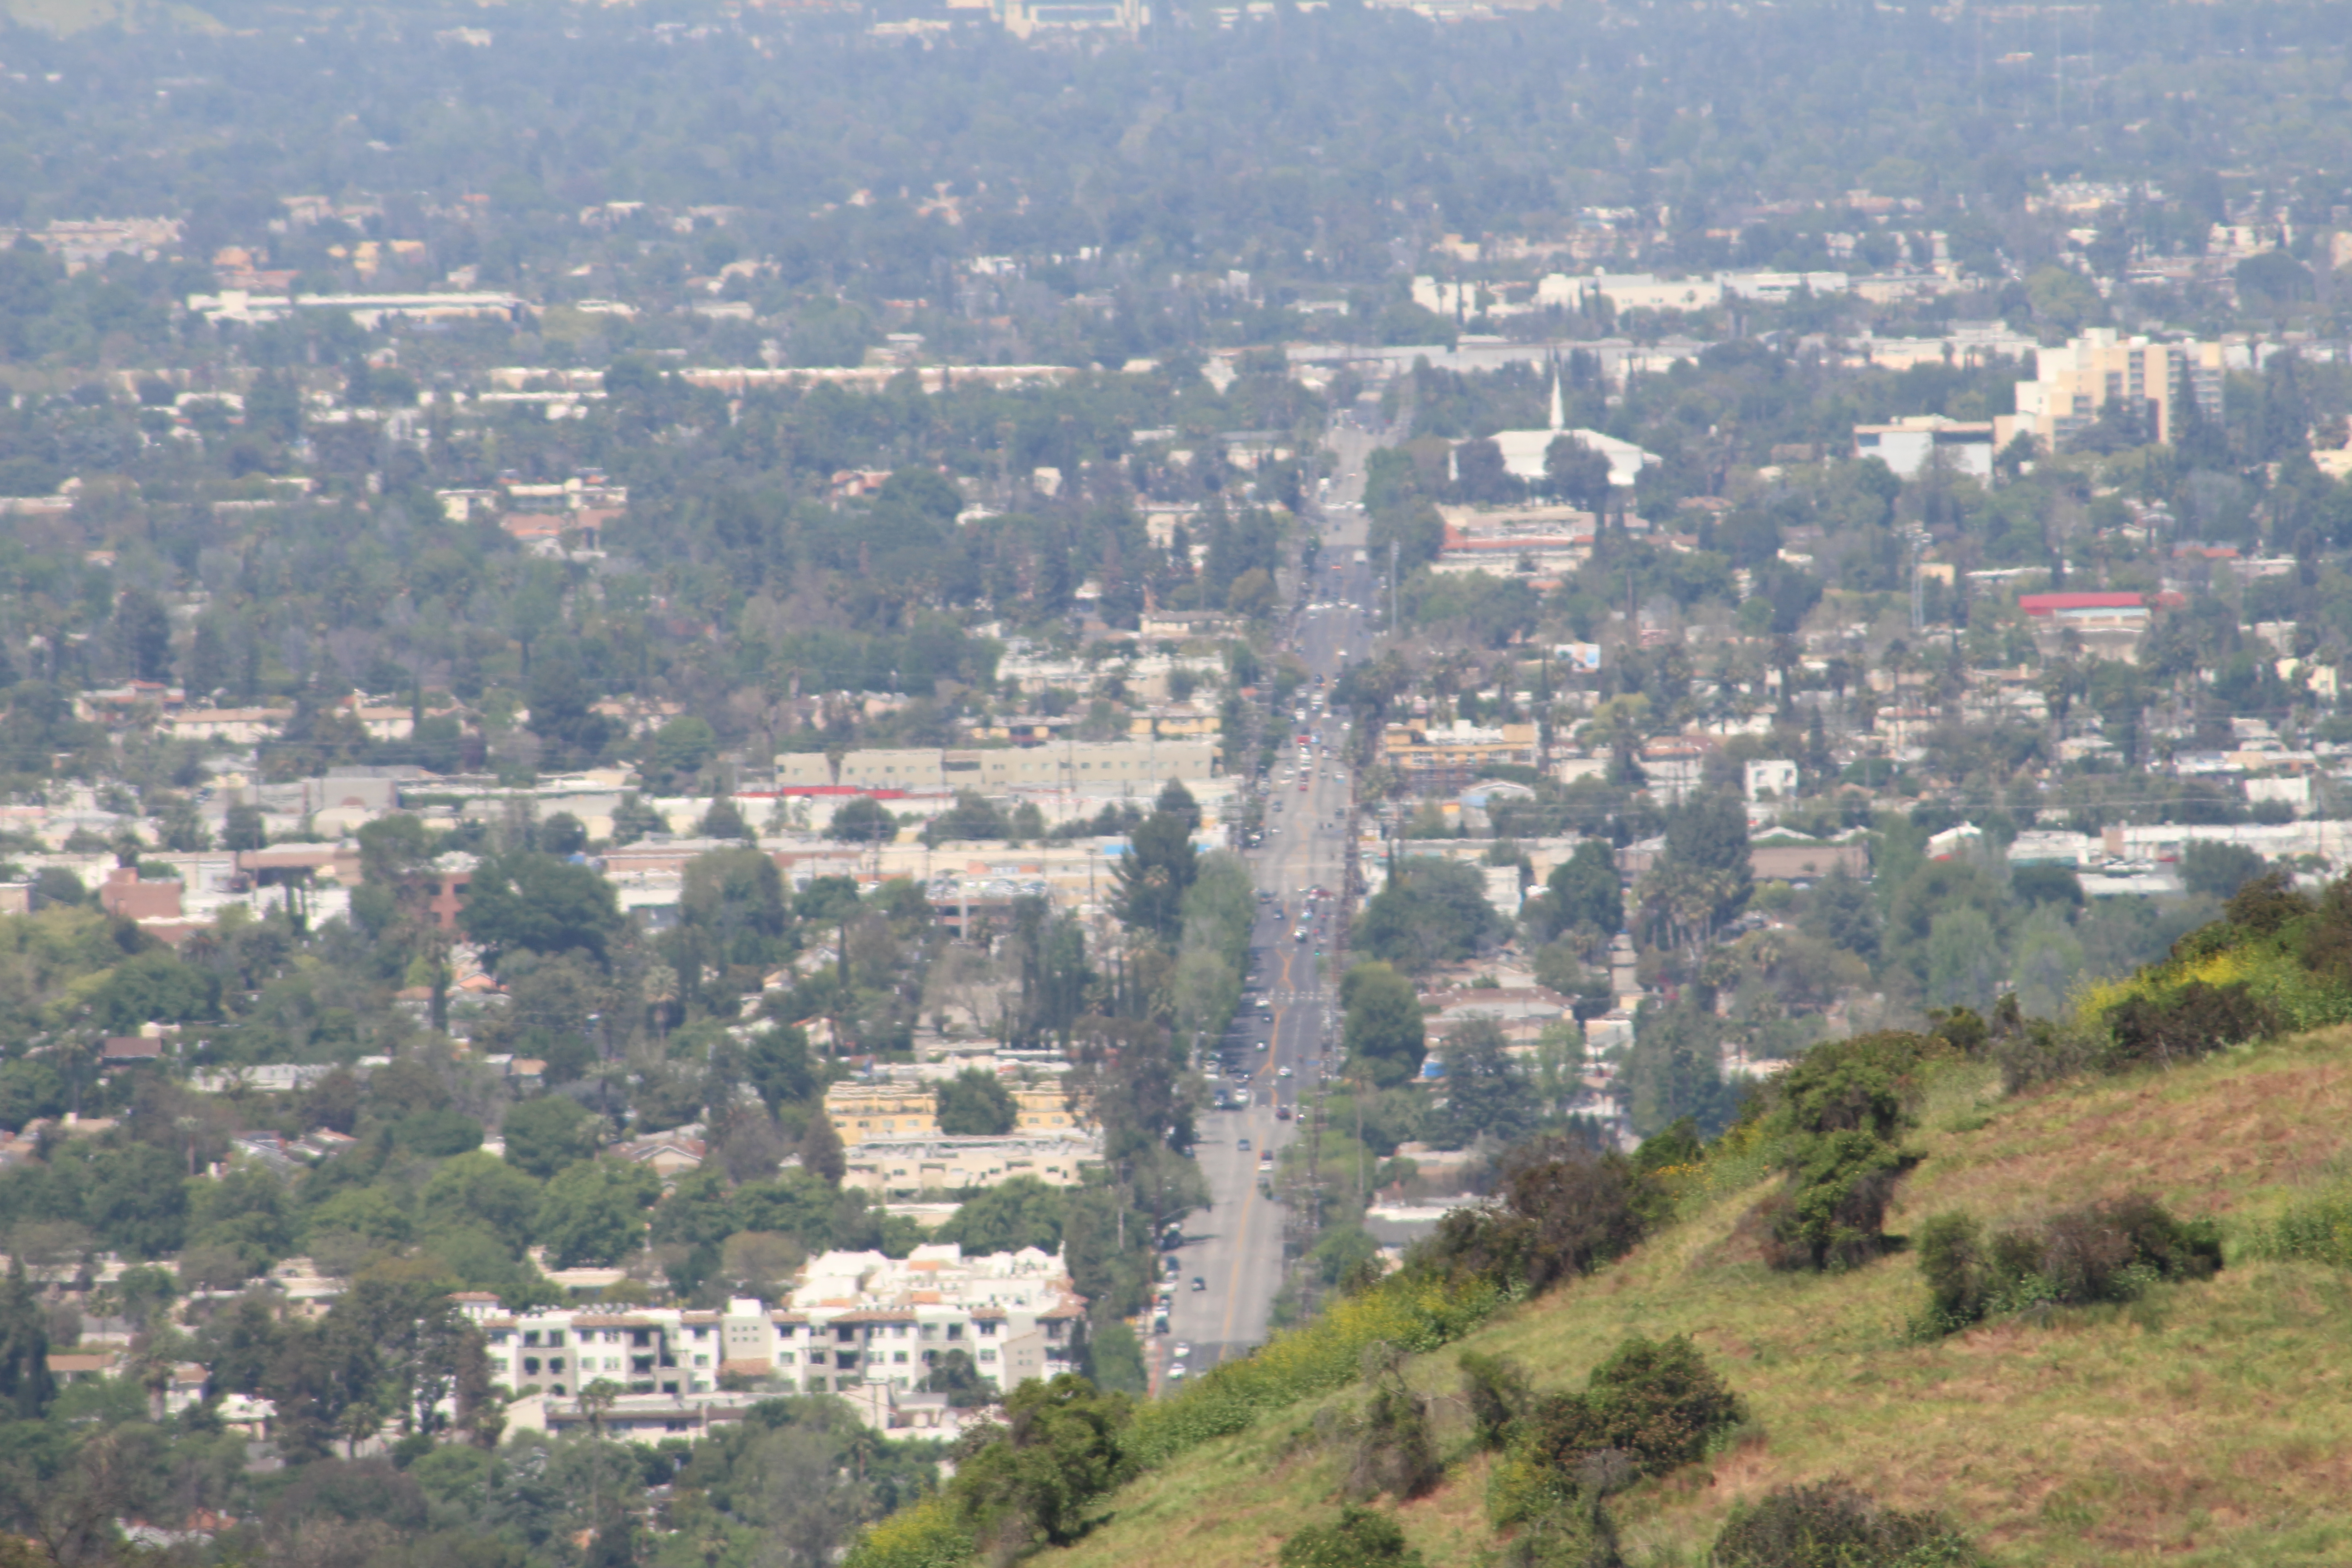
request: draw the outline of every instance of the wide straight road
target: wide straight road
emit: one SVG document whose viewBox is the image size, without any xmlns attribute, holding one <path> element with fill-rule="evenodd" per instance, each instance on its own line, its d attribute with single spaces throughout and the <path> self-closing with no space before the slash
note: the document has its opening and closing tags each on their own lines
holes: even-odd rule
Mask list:
<svg viewBox="0 0 2352 1568">
<path fill-rule="evenodd" d="M 1353 559 L 1363 544 L 1361 465 L 1377 438 L 1343 428 L 1331 440 L 1344 460 L 1327 494 L 1320 558 L 1304 590 L 1308 603 L 1287 625 L 1287 645 L 1322 682 L 1302 688 L 1290 710 L 1272 715 L 1281 753 L 1266 781 L 1265 843 L 1253 856 L 1261 900 L 1243 1020 L 1223 1044 L 1216 1069 L 1224 1084 L 1249 1091 L 1246 1107 L 1205 1114 L 1197 1154 L 1213 1205 L 1187 1222 L 1181 1247 L 1163 1256 L 1174 1263 L 1169 1332 L 1155 1337 L 1150 1359 L 1159 1387 L 1175 1386 L 1174 1367 L 1195 1373 L 1263 1342 L 1284 1273 L 1286 1208 L 1259 1185 L 1276 1168 L 1263 1159 L 1296 1136 L 1297 1108 L 1314 1094 L 1327 1042 L 1337 1050 L 1337 984 L 1319 954 L 1332 951 L 1346 916 L 1340 908 L 1351 798 L 1343 726 L 1323 705 L 1345 665 L 1369 657 L 1371 634 L 1363 607 L 1373 598 L 1375 573 Z"/>
</svg>

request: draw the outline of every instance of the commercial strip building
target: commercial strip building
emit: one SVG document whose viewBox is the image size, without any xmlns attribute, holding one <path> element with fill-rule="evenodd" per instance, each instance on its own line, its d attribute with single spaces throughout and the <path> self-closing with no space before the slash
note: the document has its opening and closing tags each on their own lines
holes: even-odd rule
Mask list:
<svg viewBox="0 0 2352 1568">
<path fill-rule="evenodd" d="M 1121 788 L 1135 792 L 1155 792 L 1167 782 L 1204 782 L 1215 776 L 1216 742 L 1209 738 L 1142 738 L 1114 742 L 1055 741 L 1037 747 L 862 749 L 843 753 L 837 766 L 823 752 L 780 753 L 775 760 L 776 786 L 782 791 L 830 788 L 895 789 L 914 792 L 968 789 L 984 792 Z"/>
</svg>

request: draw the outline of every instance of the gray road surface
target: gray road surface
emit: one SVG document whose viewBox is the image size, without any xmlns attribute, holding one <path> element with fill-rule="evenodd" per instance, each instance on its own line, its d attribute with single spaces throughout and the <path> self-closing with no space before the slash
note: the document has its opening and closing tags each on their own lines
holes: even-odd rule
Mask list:
<svg viewBox="0 0 2352 1568">
<path fill-rule="evenodd" d="M 1270 784 L 1265 845 L 1253 855 L 1258 887 L 1267 893 L 1253 939 L 1253 984 L 1236 1058 L 1249 1072 L 1247 1109 L 1205 1113 L 1197 1153 L 1214 1206 L 1187 1221 L 1182 1247 L 1162 1256 L 1176 1260 L 1168 1333 L 1153 1337 L 1150 1357 L 1156 1386 L 1168 1387 L 1174 1365 L 1195 1373 L 1263 1342 L 1283 1272 L 1285 1208 L 1259 1192 L 1260 1155 L 1290 1142 L 1297 1123 L 1278 1119 L 1276 1106 L 1293 1110 L 1315 1089 L 1327 1028 L 1337 1053 L 1336 975 L 1325 976 L 1315 954 L 1337 935 L 1350 790 L 1339 720 L 1310 711 L 1304 725 L 1286 712 L 1274 720 L 1291 726 Z M 1299 614 L 1291 626 L 1290 641 L 1310 670 L 1335 681 L 1344 664 L 1368 657 L 1373 634 L 1362 609 L 1374 593 L 1375 573 L 1351 560 L 1363 542 L 1364 520 L 1353 504 L 1360 495 L 1363 460 L 1379 437 L 1342 426 L 1329 444 L 1342 454 L 1342 468 L 1327 492 L 1322 562 L 1307 594 L 1317 608 Z M 1271 1004 L 1270 1024 L 1258 1020 L 1255 1005 L 1261 995 Z M 1318 886 L 1335 896 L 1310 905 L 1304 895 Z M 1309 752 L 1297 744 L 1301 732 L 1317 738 Z M 1311 922 L 1305 942 L 1294 936 L 1303 918 Z M 1190 1352 L 1181 1362 L 1171 1352 L 1181 1343 Z"/>
</svg>

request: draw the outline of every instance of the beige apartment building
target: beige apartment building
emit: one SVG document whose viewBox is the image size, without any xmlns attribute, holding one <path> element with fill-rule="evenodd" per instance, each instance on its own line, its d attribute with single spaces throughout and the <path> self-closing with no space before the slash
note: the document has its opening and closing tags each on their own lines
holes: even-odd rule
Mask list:
<svg viewBox="0 0 2352 1568">
<path fill-rule="evenodd" d="M 882 1136 L 845 1150 L 843 1187 L 890 1198 L 915 1199 L 928 1194 L 961 1192 L 993 1186 L 1024 1175 L 1054 1186 L 1080 1185 L 1087 1166 L 1102 1163 L 1101 1135 L 1066 1128 L 1059 1136 L 1012 1134 L 1004 1137 Z"/>
<path fill-rule="evenodd" d="M 2224 372 L 2221 344 L 2203 342 L 2161 342 L 2144 337 L 2121 338 L 2114 329 L 2096 328 L 2062 346 L 2038 350 L 2036 379 L 2016 383 L 2016 415 L 1996 419 L 1995 443 L 2003 447 L 2022 430 L 2054 450 L 2094 424 L 2110 405 L 2137 405 L 2149 439 L 2168 444 L 2178 438 L 2190 402 L 2210 420 L 2221 417 Z"/>
<path fill-rule="evenodd" d="M 824 1111 L 845 1147 L 882 1139 L 935 1139 L 940 1136 L 936 1119 L 936 1085 L 928 1082 L 893 1081 L 878 1083 L 839 1082 L 827 1089 Z M 1014 1136 L 1073 1136 L 1086 1120 L 1071 1110 L 1061 1085 L 1034 1085 L 1007 1084 L 1015 1106 Z"/>
</svg>

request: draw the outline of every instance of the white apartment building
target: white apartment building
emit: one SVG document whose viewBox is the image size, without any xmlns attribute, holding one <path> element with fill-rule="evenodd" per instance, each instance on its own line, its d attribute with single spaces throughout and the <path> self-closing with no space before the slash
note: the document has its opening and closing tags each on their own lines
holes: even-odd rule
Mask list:
<svg viewBox="0 0 2352 1568">
<path fill-rule="evenodd" d="M 506 1313 L 486 1296 L 459 1299 L 485 1335 L 492 1381 L 517 1394 L 572 1400 L 593 1382 L 611 1382 L 626 1394 L 684 1397 L 718 1394 L 722 1370 L 803 1393 L 857 1394 L 877 1384 L 899 1394 L 913 1390 L 953 1349 L 969 1352 L 980 1375 L 999 1391 L 1069 1369 L 1084 1309 L 1061 1258 L 1034 1249 L 968 1258 L 953 1244 L 919 1247 L 903 1261 L 874 1252 L 827 1252 L 806 1265 L 785 1309 L 772 1310 L 757 1300 L 738 1299 L 721 1311 L 595 1306 Z"/>
<path fill-rule="evenodd" d="M 726 1356 L 732 1369 L 760 1372 L 801 1392 L 845 1394 L 878 1383 L 901 1393 L 922 1382 L 952 1350 L 965 1350 L 982 1378 L 1000 1391 L 1070 1369 L 1085 1304 L 1075 1292 L 1063 1258 L 1033 1248 L 967 1258 L 956 1244 L 919 1246 L 903 1261 L 874 1252 L 831 1252 L 806 1264 L 785 1310 L 758 1314 L 740 1310 L 757 1303 L 731 1303 L 726 1321 Z"/>
</svg>

